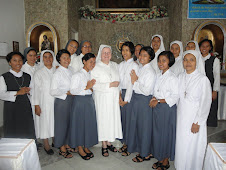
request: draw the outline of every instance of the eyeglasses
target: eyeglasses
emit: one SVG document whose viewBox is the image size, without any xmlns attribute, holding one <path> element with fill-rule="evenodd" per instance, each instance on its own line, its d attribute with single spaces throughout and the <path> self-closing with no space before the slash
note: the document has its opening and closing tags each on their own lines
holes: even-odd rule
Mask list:
<svg viewBox="0 0 226 170">
<path fill-rule="evenodd" d="M 110 55 L 112 53 L 110 52 L 102 52 L 102 54 L 106 55 Z"/>
<path fill-rule="evenodd" d="M 70 45 L 70 47 L 77 49 L 77 47 L 72 45 Z"/>
<path fill-rule="evenodd" d="M 92 46 L 89 46 L 85 45 L 81 47 L 88 48 L 92 48 Z"/>
</svg>

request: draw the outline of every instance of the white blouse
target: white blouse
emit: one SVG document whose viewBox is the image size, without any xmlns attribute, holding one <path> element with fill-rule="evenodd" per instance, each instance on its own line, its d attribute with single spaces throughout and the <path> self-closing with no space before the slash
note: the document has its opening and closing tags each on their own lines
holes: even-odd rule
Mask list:
<svg viewBox="0 0 226 170">
<path fill-rule="evenodd" d="M 33 65 L 35 66 L 30 66 L 26 61 L 25 64 L 22 66 L 21 71 L 22 71 L 30 75 L 33 80 L 33 76 L 35 72 L 35 71 L 39 69 L 39 65 L 37 64 Z"/>
<path fill-rule="evenodd" d="M 6 101 L 15 102 L 17 95 L 16 97 L 17 91 L 7 91 L 7 86 L 3 76 L 1 76 L 0 79 L 0 99 Z M 13 74 L 14 76 L 20 78 L 18 77 L 22 77 L 23 73 L 22 71 L 18 72 L 18 73 L 14 71 L 11 68 L 9 72 Z M 32 86 L 32 81 L 31 79 L 29 87 L 32 89 L 33 85 Z M 30 91 L 30 95 L 32 93 L 31 89 Z"/>
<path fill-rule="evenodd" d="M 50 94 L 55 97 L 60 99 L 65 100 L 67 96 L 67 93 L 70 89 L 71 80 L 73 73 L 74 73 L 72 68 L 70 66 L 67 68 L 64 67 L 60 65 L 59 67 L 54 74 L 52 78 L 50 90 Z"/>
<path fill-rule="evenodd" d="M 146 96 L 153 95 L 153 92 L 156 79 L 156 74 L 154 69 L 152 67 L 150 62 L 139 69 L 137 76 L 138 76 L 138 80 L 134 83 L 133 89 L 135 93 L 144 95 Z"/>
<path fill-rule="evenodd" d="M 72 61 L 71 59 L 71 68 L 72 66 L 75 72 L 76 72 L 80 71 L 83 67 L 84 65 L 82 61 L 82 59 L 84 55 L 81 53 L 81 54 L 74 58 L 73 59 Z"/>
<path fill-rule="evenodd" d="M 218 58 L 216 57 L 213 64 L 213 74 L 214 78 L 213 91 L 218 91 L 219 93 L 220 89 L 220 62 Z M 211 57 L 211 55 L 209 54 L 205 57 L 203 57 L 204 62 L 205 61 Z"/>
<path fill-rule="evenodd" d="M 91 95 L 92 93 L 92 91 L 90 89 L 86 90 L 85 89 L 87 85 L 87 82 L 91 80 L 91 76 L 90 72 L 88 72 L 84 69 L 81 70 L 73 75 L 71 81 L 70 90 L 71 94 L 76 95 L 80 95 L 82 96 L 87 95 Z"/>
<path fill-rule="evenodd" d="M 163 74 L 161 73 L 157 74 L 156 85 L 155 83 L 154 91 L 154 95 L 156 98 L 157 99 L 165 99 L 166 103 L 171 107 L 177 103 L 178 101 L 179 96 L 178 91 L 178 79 L 175 75 L 174 73 L 169 70 L 168 70 Z"/>
<path fill-rule="evenodd" d="M 184 72 L 183 61 L 182 56 L 177 56 L 179 57 L 175 58 L 175 62 L 170 68 L 170 69 L 177 77 L 180 73 Z"/>
<path fill-rule="evenodd" d="M 126 61 L 121 62 L 119 65 L 119 69 L 120 83 L 120 88 L 122 89 L 126 89 L 126 92 L 124 101 L 129 102 L 130 102 L 132 95 L 133 88 L 132 90 L 132 88 L 133 86 L 131 82 L 131 78 L 130 74 L 133 69 L 136 73 L 137 75 L 139 67 L 137 63 L 135 62 L 134 61 L 132 57 L 131 59 L 130 59 Z"/>
</svg>

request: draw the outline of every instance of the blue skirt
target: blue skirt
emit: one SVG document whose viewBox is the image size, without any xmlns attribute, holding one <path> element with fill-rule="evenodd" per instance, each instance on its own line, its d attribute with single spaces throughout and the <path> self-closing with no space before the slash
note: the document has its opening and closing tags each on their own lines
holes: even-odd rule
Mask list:
<svg viewBox="0 0 226 170">
<path fill-rule="evenodd" d="M 70 136 L 69 145 L 74 148 L 78 146 L 83 146 L 87 148 L 91 147 L 94 145 L 98 144 L 97 124 L 95 107 L 92 95 L 81 96 L 77 95 L 74 97 L 70 118 L 70 122 L 71 120 L 70 127 Z"/>
<path fill-rule="evenodd" d="M 54 143 L 57 148 L 62 146 L 68 144 L 69 136 L 70 118 L 71 107 L 74 96 L 68 95 L 67 94 L 67 98 L 64 100 L 57 98 L 55 99 L 54 106 Z"/>
<path fill-rule="evenodd" d="M 176 113 L 177 109 L 176 105 L 169 107 L 169 105 L 165 103 L 160 103 L 154 108 L 153 109 L 153 138 L 152 142 L 153 146 L 153 154 L 156 159 L 160 161 L 166 158 L 170 158 L 171 161 L 173 161 L 175 157 L 175 151 L 176 131 Z"/>
<path fill-rule="evenodd" d="M 148 96 L 143 96 L 145 95 L 133 93 L 131 105 L 132 105 L 132 110 L 131 114 L 130 127 L 128 141 L 127 146 L 128 144 L 128 152 L 138 152 L 143 157 L 145 157 L 152 153 L 151 147 L 152 135 L 152 108 L 149 107 L 149 103 L 152 97 L 152 95 Z"/>
<path fill-rule="evenodd" d="M 121 113 L 122 130 L 123 132 L 123 139 L 119 140 L 123 143 L 126 144 L 128 143 L 128 140 L 129 130 L 131 117 L 132 107 L 131 103 L 132 101 L 131 102 L 122 107 L 120 107 Z M 122 93 L 121 96 L 124 101 L 126 90 L 126 89 L 122 89 Z"/>
</svg>

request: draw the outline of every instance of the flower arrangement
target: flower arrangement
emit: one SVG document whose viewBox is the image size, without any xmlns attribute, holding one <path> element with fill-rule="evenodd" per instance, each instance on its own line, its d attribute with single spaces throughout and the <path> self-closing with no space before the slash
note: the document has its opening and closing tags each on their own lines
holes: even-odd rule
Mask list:
<svg viewBox="0 0 226 170">
<path fill-rule="evenodd" d="M 111 22 L 113 23 L 118 22 L 137 21 L 142 21 L 157 18 L 161 18 L 166 17 L 168 16 L 167 9 L 163 6 L 152 6 L 154 7 L 150 8 L 150 11 L 145 13 L 138 13 L 128 14 L 124 13 L 120 14 L 114 14 L 102 12 L 96 12 L 95 8 L 92 6 L 88 6 L 82 7 L 79 9 L 80 17 L 83 18 L 91 20 L 97 20 L 107 22 Z"/>
</svg>

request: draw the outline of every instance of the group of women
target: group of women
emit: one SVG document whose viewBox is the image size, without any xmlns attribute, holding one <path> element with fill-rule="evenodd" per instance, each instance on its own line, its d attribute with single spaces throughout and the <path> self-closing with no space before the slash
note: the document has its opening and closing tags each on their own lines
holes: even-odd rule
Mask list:
<svg viewBox="0 0 226 170">
<path fill-rule="evenodd" d="M 76 40 L 69 40 L 64 50 L 59 50 L 55 57 L 54 53 L 50 50 L 42 51 L 39 65 L 36 64 L 37 51 L 31 47 L 25 49 L 24 56 L 19 52 L 10 52 L 6 58 L 12 69 L 0 77 L 0 99 L 4 100 L 4 137 L 38 138 L 43 139 L 45 152 L 50 155 L 54 153 L 49 144 L 48 139 L 54 137 L 52 145 L 60 149 L 59 154 L 66 158 L 74 157 L 71 153 L 76 152 L 85 160 L 89 160 L 95 156 L 89 149 L 100 141 L 102 142 L 102 156 L 109 157 L 108 151 L 121 152 L 122 156 L 128 156 L 134 152 L 139 152 L 132 160 L 136 162 L 141 162 L 156 158 L 157 162 L 153 164 L 152 169 L 166 169 L 170 167 L 169 160 L 175 160 L 175 169 L 202 169 L 207 140 L 206 127 L 206 122 L 210 111 L 209 125 L 216 126 L 216 115 L 217 91 L 219 91 L 219 60 L 210 54 L 213 48 L 211 40 L 204 40 L 199 44 L 195 41 L 189 41 L 186 45 L 186 51 L 183 53 L 183 46 L 181 41 L 174 41 L 170 43 L 170 51 L 165 51 L 162 35 L 153 35 L 150 46 L 135 45 L 131 42 L 125 42 L 121 48 L 121 53 L 124 60 L 119 64 L 111 61 L 112 53 L 111 46 L 101 44 L 97 56 L 91 53 L 93 45 L 88 41 L 82 41 L 80 45 Z M 123 143 L 122 147 L 118 150 L 110 143 L 118 139 Z M 26 62 L 23 66 L 24 57 Z"/>
</svg>

